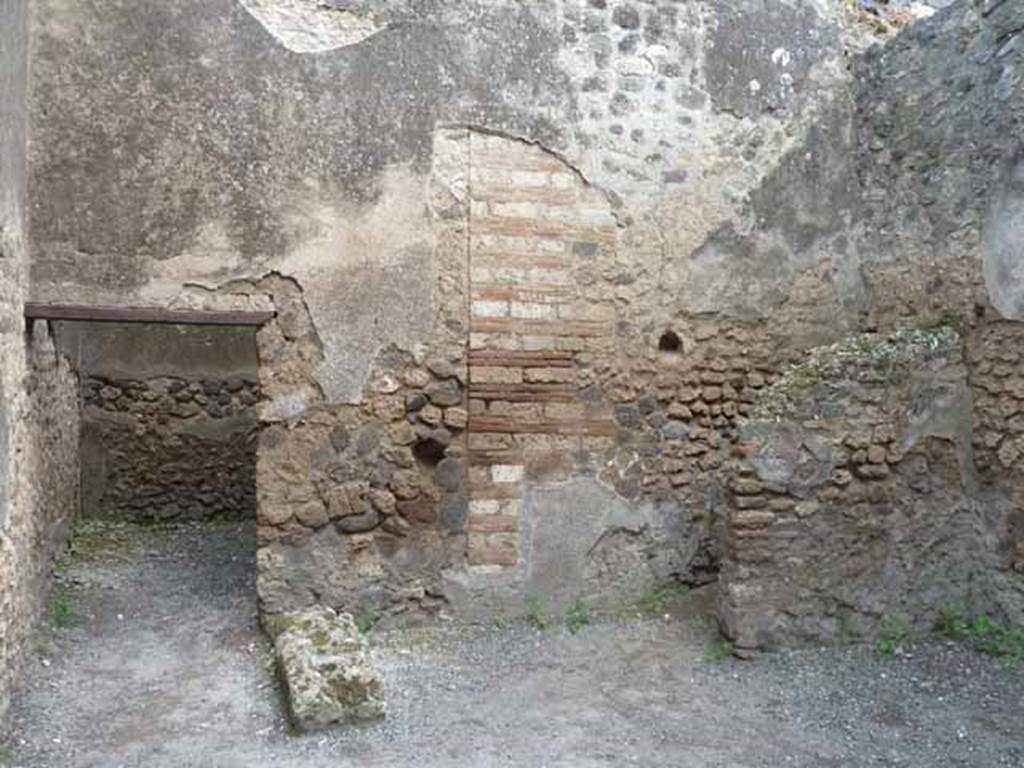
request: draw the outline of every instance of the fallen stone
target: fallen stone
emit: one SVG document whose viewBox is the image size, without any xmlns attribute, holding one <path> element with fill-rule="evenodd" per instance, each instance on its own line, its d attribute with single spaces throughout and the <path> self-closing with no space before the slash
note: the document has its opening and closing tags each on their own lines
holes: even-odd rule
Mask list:
<svg viewBox="0 0 1024 768">
<path fill-rule="evenodd" d="M 295 727 L 303 731 L 319 730 L 333 725 L 362 723 L 384 718 L 386 709 L 379 680 L 370 666 L 366 640 L 349 614 L 339 614 L 329 607 L 318 607 L 280 617 L 276 624 L 280 631 L 275 640 L 276 659 L 288 705 L 289 715 Z"/>
</svg>

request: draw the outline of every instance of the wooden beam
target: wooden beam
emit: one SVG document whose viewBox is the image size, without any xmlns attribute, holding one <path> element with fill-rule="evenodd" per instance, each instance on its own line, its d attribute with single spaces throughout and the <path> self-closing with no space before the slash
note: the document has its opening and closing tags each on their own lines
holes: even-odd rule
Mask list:
<svg viewBox="0 0 1024 768">
<path fill-rule="evenodd" d="M 24 307 L 24 317 L 29 320 L 37 319 L 100 322 L 201 325 L 236 326 L 260 326 L 272 319 L 276 314 L 271 311 L 213 311 L 184 309 L 112 307 L 26 303 Z"/>
</svg>

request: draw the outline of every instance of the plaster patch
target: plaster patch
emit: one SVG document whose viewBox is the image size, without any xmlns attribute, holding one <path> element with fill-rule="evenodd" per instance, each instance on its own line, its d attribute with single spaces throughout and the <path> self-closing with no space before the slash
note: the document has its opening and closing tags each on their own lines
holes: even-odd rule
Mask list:
<svg viewBox="0 0 1024 768">
<path fill-rule="evenodd" d="M 169 259 L 155 260 L 149 263 L 148 281 L 140 290 L 140 296 L 146 303 L 171 303 L 181 293 L 181 275 L 189 275 L 193 282 L 214 286 L 222 284 L 231 279 L 244 277 L 252 272 L 252 267 L 234 245 L 226 222 L 214 219 L 200 227 L 187 250 Z"/>
<path fill-rule="evenodd" d="M 1020 156 L 1006 171 L 1001 191 L 992 210 L 982 250 L 984 278 L 991 302 L 1003 318 L 1016 320 L 1024 319 L 1024 251 L 1024 232 L 1024 156 Z"/>
<path fill-rule="evenodd" d="M 316 377 L 329 403 L 356 403 L 362 400 L 373 359 L 380 350 L 390 345 L 410 351 L 430 333 L 436 314 L 436 286 L 435 235 L 428 209 L 424 205 L 427 179 L 413 173 L 403 165 L 386 169 L 380 180 L 381 195 L 375 204 L 362 206 L 343 201 L 319 205 L 305 199 L 295 200 L 285 221 L 294 246 L 281 263 L 281 272 L 291 276 L 302 286 L 304 298 L 323 346 L 324 358 Z"/>
<path fill-rule="evenodd" d="M 375 34 L 383 28 L 371 19 L 348 10 L 333 8 L 321 0 L 239 0 L 240 4 L 277 40 L 289 50 L 299 53 L 320 53 L 356 44 Z"/>
</svg>

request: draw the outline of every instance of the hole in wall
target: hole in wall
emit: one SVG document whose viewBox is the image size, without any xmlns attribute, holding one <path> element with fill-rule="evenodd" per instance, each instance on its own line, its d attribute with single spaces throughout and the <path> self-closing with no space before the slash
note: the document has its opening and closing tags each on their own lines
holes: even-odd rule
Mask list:
<svg viewBox="0 0 1024 768">
<path fill-rule="evenodd" d="M 431 466 L 436 466 L 446 456 L 446 446 L 437 440 L 429 438 L 418 441 L 413 447 L 412 451 L 415 458 L 422 463 Z"/>
<path fill-rule="evenodd" d="M 660 353 L 667 354 L 682 354 L 683 350 L 683 343 L 680 337 L 673 330 L 666 330 L 660 337 L 658 343 L 658 349 Z"/>
</svg>

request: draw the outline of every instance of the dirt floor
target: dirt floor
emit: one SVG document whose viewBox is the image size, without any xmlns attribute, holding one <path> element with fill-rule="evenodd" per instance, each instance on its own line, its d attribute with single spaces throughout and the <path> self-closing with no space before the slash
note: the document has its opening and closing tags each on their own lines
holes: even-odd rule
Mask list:
<svg viewBox="0 0 1024 768">
<path fill-rule="evenodd" d="M 39 641 L 0 753 L 0 765 L 33 767 L 286 768 L 333 766 L 671 766 L 675 768 L 814 766 L 1024 767 L 1024 673 L 947 641 L 919 644 L 892 660 L 863 647 L 776 654 L 752 661 L 718 660 L 704 594 L 677 596 L 665 616 L 645 617 L 643 607 L 625 606 L 619 616 L 596 619 L 572 636 L 561 621 L 542 631 L 517 621 L 502 627 L 437 629 L 372 634 L 375 662 L 384 678 L 390 716 L 377 727 L 295 737 L 281 714 L 268 646 L 257 628 L 254 599 L 253 530 L 244 524 L 170 527 L 107 527 L 85 530 L 76 537 L 75 554 L 63 565 L 50 625 Z"/>
</svg>

